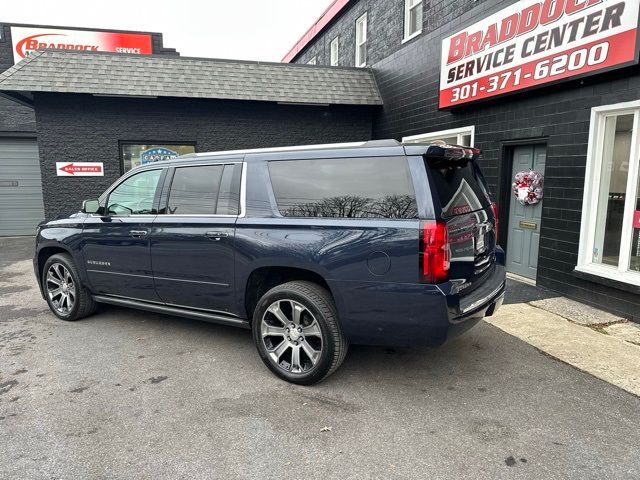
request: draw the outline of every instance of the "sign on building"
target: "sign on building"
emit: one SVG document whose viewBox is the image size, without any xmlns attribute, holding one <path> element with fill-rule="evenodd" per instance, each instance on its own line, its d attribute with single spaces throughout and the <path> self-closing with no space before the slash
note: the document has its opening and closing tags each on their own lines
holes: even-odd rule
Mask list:
<svg viewBox="0 0 640 480">
<path fill-rule="evenodd" d="M 443 40 L 442 47 L 439 107 L 446 108 L 625 66 L 638 62 L 638 27 L 639 1 L 634 0 L 522 0 Z"/>
<path fill-rule="evenodd" d="M 104 176 L 104 168 L 102 162 L 56 162 L 56 170 L 57 176 Z"/>
<path fill-rule="evenodd" d="M 95 52 L 109 52 L 135 54 L 152 54 L 152 40 L 150 34 L 143 34 L 56 29 L 31 27 L 11 27 L 11 33 L 13 48 L 14 63 L 18 62 L 27 56 L 30 52 L 40 49 L 49 48 Z"/>
</svg>

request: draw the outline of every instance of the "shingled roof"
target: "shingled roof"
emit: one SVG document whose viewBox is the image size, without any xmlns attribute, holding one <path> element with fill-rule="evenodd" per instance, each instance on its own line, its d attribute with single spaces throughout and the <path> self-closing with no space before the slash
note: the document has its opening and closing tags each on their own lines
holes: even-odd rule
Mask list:
<svg viewBox="0 0 640 480">
<path fill-rule="evenodd" d="M 245 100 L 315 104 L 381 105 L 382 101 L 372 71 L 365 69 L 212 59 L 191 58 L 167 56 L 147 56 L 104 53 L 91 53 L 56 50 L 43 50 L 32 54 L 0 75 L 0 92 L 30 100 L 33 92 L 79 93 L 103 95 L 199 98 Z"/>
</svg>

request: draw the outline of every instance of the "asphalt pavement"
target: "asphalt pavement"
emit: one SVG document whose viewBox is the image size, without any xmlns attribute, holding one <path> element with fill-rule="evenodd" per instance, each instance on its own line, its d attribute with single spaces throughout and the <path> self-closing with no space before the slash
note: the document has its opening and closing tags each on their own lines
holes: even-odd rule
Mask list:
<svg viewBox="0 0 640 480">
<path fill-rule="evenodd" d="M 517 478 L 636 479 L 640 477 L 640 398 L 556 360 L 485 322 L 442 348 L 395 349 L 353 346 L 341 368 L 324 382 L 312 387 L 293 386 L 275 378 L 262 364 L 254 348 L 249 331 L 114 307 L 103 307 L 95 316 L 71 324 L 55 319 L 38 293 L 30 263 L 32 239 L 0 239 L 0 478 L 30 478 L 276 479 Z"/>
</svg>

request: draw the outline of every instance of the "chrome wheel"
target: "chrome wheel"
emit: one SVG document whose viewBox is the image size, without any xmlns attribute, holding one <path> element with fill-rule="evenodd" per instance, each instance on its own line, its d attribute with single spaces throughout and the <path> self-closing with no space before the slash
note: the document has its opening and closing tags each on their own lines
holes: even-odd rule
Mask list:
<svg viewBox="0 0 640 480">
<path fill-rule="evenodd" d="M 54 263 L 48 268 L 45 280 L 45 285 L 48 297 L 53 308 L 61 315 L 68 315 L 72 310 L 75 304 L 76 298 L 76 286 L 69 270 L 62 263 Z"/>
<path fill-rule="evenodd" d="M 261 338 L 268 355 L 272 362 L 280 368 L 290 373 L 305 373 L 313 369 L 320 359 L 323 346 L 323 339 L 319 323 L 311 312 L 302 304 L 293 300 L 283 299 L 272 303 L 267 309 L 262 317 L 261 324 Z"/>
</svg>

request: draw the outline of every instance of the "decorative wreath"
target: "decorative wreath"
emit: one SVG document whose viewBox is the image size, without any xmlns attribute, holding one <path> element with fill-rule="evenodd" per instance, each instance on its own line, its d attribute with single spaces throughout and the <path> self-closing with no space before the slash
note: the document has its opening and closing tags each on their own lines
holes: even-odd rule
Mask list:
<svg viewBox="0 0 640 480">
<path fill-rule="evenodd" d="M 543 175 L 536 171 L 532 170 L 518 172 L 515 176 L 512 186 L 516 199 L 523 205 L 530 205 L 537 204 L 543 197 Z"/>
</svg>

